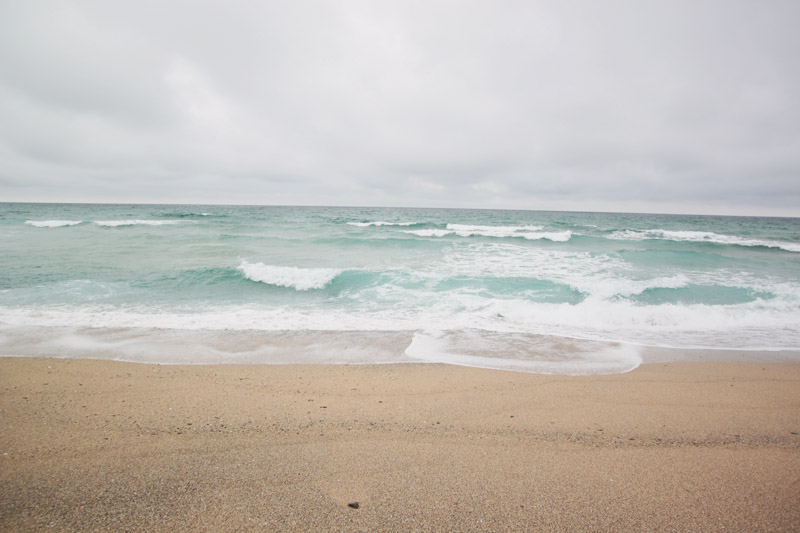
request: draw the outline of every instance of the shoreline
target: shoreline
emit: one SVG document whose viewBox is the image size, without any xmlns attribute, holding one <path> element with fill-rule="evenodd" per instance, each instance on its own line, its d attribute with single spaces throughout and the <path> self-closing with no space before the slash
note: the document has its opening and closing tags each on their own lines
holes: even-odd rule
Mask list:
<svg viewBox="0 0 800 533">
<path fill-rule="evenodd" d="M 416 330 L 193 330 L 129 327 L 24 326 L 0 323 L 0 357 L 50 357 L 101 360 L 150 364 L 183 365 L 235 365 L 394 364 L 419 363 L 448 364 L 476 368 L 563 375 L 600 375 L 626 372 L 647 363 L 706 361 L 723 362 L 761 362 L 784 363 L 800 362 L 800 349 L 782 348 L 716 348 L 670 347 L 537 334 L 495 332 L 487 330 L 457 330 L 440 332 L 447 339 L 443 345 L 440 341 Z M 514 354 L 507 359 L 496 355 L 507 353 Z"/>
<path fill-rule="evenodd" d="M 160 365 L 82 359 L 0 358 L 0 403 L 4 430 L 0 436 L 0 530 L 26 530 L 50 527 L 60 530 L 179 529 L 223 530 L 251 528 L 277 530 L 503 530 L 630 529 L 790 531 L 800 522 L 800 364 L 720 362 L 646 363 L 626 374 L 579 376 L 529 374 L 440 364 L 328 365 Z"/>
</svg>

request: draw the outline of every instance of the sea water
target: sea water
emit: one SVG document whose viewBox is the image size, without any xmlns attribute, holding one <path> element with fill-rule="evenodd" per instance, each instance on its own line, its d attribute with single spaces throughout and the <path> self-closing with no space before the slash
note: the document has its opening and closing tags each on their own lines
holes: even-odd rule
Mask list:
<svg viewBox="0 0 800 533">
<path fill-rule="evenodd" d="M 528 371 L 579 374 L 628 371 L 640 363 L 642 346 L 744 350 L 800 350 L 800 219 L 490 210 L 327 207 L 59 204 L 0 204 L 0 354 L 107 358 L 164 363 L 383 363 L 409 361 L 441 362 Z"/>
</svg>

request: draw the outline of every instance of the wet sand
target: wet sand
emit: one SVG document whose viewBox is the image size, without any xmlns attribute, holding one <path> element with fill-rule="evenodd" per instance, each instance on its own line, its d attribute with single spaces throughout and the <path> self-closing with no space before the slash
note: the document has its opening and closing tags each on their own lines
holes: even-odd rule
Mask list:
<svg viewBox="0 0 800 533">
<path fill-rule="evenodd" d="M 66 530 L 481 531 L 589 530 L 796 531 L 800 526 L 800 364 L 748 363 L 650 363 L 626 374 L 582 377 L 536 375 L 432 364 L 273 366 L 240 365 L 164 366 L 87 360 L 0 358 L 0 530 Z"/>
</svg>

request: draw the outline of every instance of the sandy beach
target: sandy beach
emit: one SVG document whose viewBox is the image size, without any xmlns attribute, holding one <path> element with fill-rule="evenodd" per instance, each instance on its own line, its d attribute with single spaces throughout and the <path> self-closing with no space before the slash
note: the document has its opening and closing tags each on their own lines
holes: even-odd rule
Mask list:
<svg viewBox="0 0 800 533">
<path fill-rule="evenodd" d="M 765 363 L 652 363 L 625 374 L 579 377 L 504 372 L 435 364 L 267 366 L 246 365 L 164 366 L 89 360 L 2 357 L 0 367 L 0 529 L 7 531 L 50 530 L 499 531 L 633 530 L 638 531 L 796 531 L 800 526 L 800 365 Z"/>
</svg>

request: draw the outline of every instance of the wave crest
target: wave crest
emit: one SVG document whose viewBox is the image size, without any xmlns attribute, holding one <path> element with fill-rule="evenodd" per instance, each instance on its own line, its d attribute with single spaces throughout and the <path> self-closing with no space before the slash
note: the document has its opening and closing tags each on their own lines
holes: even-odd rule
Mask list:
<svg viewBox="0 0 800 533">
<path fill-rule="evenodd" d="M 267 265 L 263 263 L 250 263 L 243 260 L 237 269 L 249 280 L 275 286 L 293 288 L 299 291 L 304 291 L 312 289 L 322 289 L 340 274 L 343 270 L 324 268 L 302 268 L 282 266 Z"/>
<path fill-rule="evenodd" d="M 566 230 L 567 231 L 555 232 L 547 232 L 533 233 L 521 234 L 520 236 L 529 240 L 538 240 L 542 239 L 549 240 L 555 242 L 566 242 L 570 240 L 573 235 L 572 231 Z"/>
<path fill-rule="evenodd" d="M 40 221 L 30 220 L 26 220 L 24 223 L 35 227 L 50 228 L 72 226 L 77 225 L 82 223 L 84 221 L 58 220 L 50 220 Z"/>
<path fill-rule="evenodd" d="M 539 231 L 544 228 L 541 226 L 528 225 L 520 226 L 497 226 L 475 225 L 453 224 L 447 224 L 446 228 L 454 231 L 475 232 L 494 232 L 506 234 L 511 233 L 529 231 Z"/>
<path fill-rule="evenodd" d="M 555 232 L 543 232 L 541 226 L 480 226 L 456 224 L 447 224 L 446 229 L 405 230 L 404 232 L 422 237 L 443 237 L 449 235 L 456 235 L 462 237 L 480 236 L 498 238 L 523 238 L 529 240 L 549 240 L 555 242 L 566 242 L 570 240 L 573 234 L 570 230 Z"/>
<path fill-rule="evenodd" d="M 116 220 L 94 221 L 94 224 L 105 227 L 116 227 L 138 225 L 149 225 L 154 226 L 179 224 L 181 221 L 173 220 L 145 220 L 133 219 L 131 220 Z"/>
<path fill-rule="evenodd" d="M 348 225 L 359 227 L 368 227 L 373 226 L 377 227 L 384 226 L 413 226 L 421 223 L 415 222 L 393 222 L 375 221 L 373 222 L 347 222 Z"/>
<path fill-rule="evenodd" d="M 422 237 L 441 237 L 455 233 L 451 231 L 440 229 L 423 229 L 421 230 L 406 230 L 402 232 L 415 235 Z"/>
<path fill-rule="evenodd" d="M 221 215 L 215 215 L 211 213 L 205 212 L 177 212 L 173 213 L 162 213 L 155 216 L 159 216 L 167 218 L 175 218 L 180 219 L 185 218 L 208 217 L 218 217 Z"/>
<path fill-rule="evenodd" d="M 556 232 L 542 232 L 543 227 L 530 225 L 520 226 L 488 226 L 453 224 L 447 224 L 447 229 L 452 231 L 457 235 L 463 237 L 478 236 L 502 238 L 524 238 L 528 240 L 549 240 L 555 242 L 568 242 L 572 236 L 572 232 L 568 230 Z"/>
<path fill-rule="evenodd" d="M 800 252 L 800 244 L 776 241 L 754 239 L 703 231 L 678 231 L 658 229 L 650 229 L 648 230 L 625 230 L 617 231 L 609 235 L 608 239 L 621 240 L 667 240 L 679 242 L 693 242 L 710 243 L 751 247 L 760 247 L 777 248 L 793 252 Z"/>
</svg>

